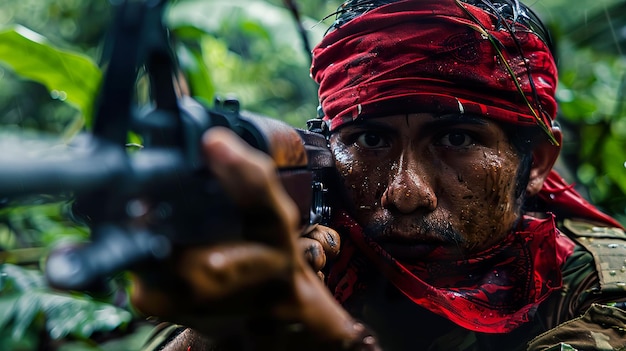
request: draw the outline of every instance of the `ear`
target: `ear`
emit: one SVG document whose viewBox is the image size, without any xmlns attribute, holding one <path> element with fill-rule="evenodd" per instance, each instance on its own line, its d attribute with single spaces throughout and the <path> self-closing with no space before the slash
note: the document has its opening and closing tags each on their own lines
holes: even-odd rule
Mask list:
<svg viewBox="0 0 626 351">
<path fill-rule="evenodd" d="M 526 190 L 528 196 L 534 196 L 542 189 L 544 181 L 550 172 L 560 153 L 562 142 L 562 133 L 558 127 L 553 127 L 553 133 L 559 145 L 555 145 L 550 141 L 546 139 L 542 139 L 533 149 L 533 158 L 531 166 L 528 184 Z"/>
</svg>

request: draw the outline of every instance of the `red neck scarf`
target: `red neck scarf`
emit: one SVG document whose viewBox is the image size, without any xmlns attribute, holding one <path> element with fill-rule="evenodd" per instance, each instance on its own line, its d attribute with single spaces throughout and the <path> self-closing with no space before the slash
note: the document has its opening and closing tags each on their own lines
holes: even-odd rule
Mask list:
<svg viewBox="0 0 626 351">
<path fill-rule="evenodd" d="M 350 297 L 368 288 L 361 283 L 363 275 L 369 275 L 368 266 L 358 263 L 363 257 L 370 261 L 405 295 L 415 303 L 469 330 L 486 333 L 506 333 L 528 321 L 539 304 L 555 290 L 561 288 L 562 280 L 560 267 L 573 250 L 575 243 L 557 231 L 552 218 L 541 220 L 525 216 L 518 231 L 511 234 L 500 244 L 476 255 L 454 261 L 433 258 L 425 260 L 423 264 L 405 264 L 394 259 L 377 244 L 363 235 L 362 229 L 347 214 L 340 214 L 336 226 L 348 235 L 342 244 L 342 253 L 329 274 L 329 286 L 341 303 L 346 303 Z"/>
</svg>

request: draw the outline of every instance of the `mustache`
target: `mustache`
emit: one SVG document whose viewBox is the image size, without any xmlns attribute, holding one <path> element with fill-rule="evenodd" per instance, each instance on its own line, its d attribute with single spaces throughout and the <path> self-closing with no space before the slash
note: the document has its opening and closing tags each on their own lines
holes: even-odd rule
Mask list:
<svg viewBox="0 0 626 351">
<path fill-rule="evenodd" d="M 423 217 L 416 217 L 409 225 L 407 230 L 406 225 L 401 225 L 390 218 L 383 219 L 379 219 L 367 225 L 363 229 L 366 236 L 374 239 L 379 238 L 383 239 L 393 237 L 393 232 L 401 231 L 411 235 L 412 238 L 422 238 L 429 241 L 440 242 L 456 245 L 462 244 L 466 241 L 459 231 L 452 226 L 449 221 L 434 219 Z"/>
</svg>

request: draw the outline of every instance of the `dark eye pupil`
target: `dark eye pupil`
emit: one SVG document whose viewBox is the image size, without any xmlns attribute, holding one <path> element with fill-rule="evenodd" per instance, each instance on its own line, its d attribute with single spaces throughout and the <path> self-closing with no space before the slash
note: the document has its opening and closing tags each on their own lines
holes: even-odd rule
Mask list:
<svg viewBox="0 0 626 351">
<path fill-rule="evenodd" d="M 371 146 L 375 146 L 379 144 L 380 140 L 379 136 L 378 136 L 374 134 L 366 134 L 364 137 L 364 141 L 366 145 Z"/>
<path fill-rule="evenodd" d="M 449 141 L 451 145 L 458 146 L 464 144 L 466 136 L 464 134 L 460 133 L 452 133 L 450 134 L 449 135 Z"/>
</svg>

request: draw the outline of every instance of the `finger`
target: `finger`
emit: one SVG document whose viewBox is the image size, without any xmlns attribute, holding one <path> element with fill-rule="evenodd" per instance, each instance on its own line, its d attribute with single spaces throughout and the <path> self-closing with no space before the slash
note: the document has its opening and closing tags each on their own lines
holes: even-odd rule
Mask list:
<svg viewBox="0 0 626 351">
<path fill-rule="evenodd" d="M 238 205 L 245 207 L 256 207 L 260 205 L 271 205 L 274 195 L 272 191 L 278 182 L 271 158 L 262 152 L 248 145 L 231 131 L 225 128 L 216 127 L 208 130 L 203 137 L 203 150 L 206 162 L 209 167 L 218 178 L 227 191 L 234 197 Z M 262 193 L 249 193 L 250 190 L 262 191 Z"/>
<path fill-rule="evenodd" d="M 188 282 L 196 299 L 206 303 L 218 303 L 227 297 L 241 295 L 247 291 L 252 292 L 258 287 L 274 282 L 284 281 L 289 278 L 291 263 L 284 253 L 266 245 L 250 242 L 244 243 L 233 243 L 217 245 L 206 248 L 194 248 L 187 250 L 181 260 L 178 269 L 179 274 Z"/>
<path fill-rule="evenodd" d="M 141 275 L 132 275 L 131 302 L 140 313 L 150 316 L 171 317 L 178 319 L 182 315 L 197 314 L 199 309 L 216 312 L 224 311 L 231 313 L 244 310 L 248 312 L 254 308 L 255 294 L 276 284 L 283 286 L 291 268 L 289 261 L 284 253 L 259 243 L 231 243 L 208 247 L 187 249 L 180 257 L 173 273 L 178 278 L 169 280 L 167 275 L 159 278 L 167 285 L 163 286 L 157 282 L 145 281 Z"/>
<path fill-rule="evenodd" d="M 313 239 L 319 242 L 322 247 L 324 252 L 327 259 L 332 259 L 336 258 L 340 250 L 340 246 L 341 242 L 339 233 L 332 229 L 326 226 L 318 225 L 315 229 L 306 235 L 306 237 Z"/>
<path fill-rule="evenodd" d="M 279 179 L 272 159 L 262 152 L 251 147 L 229 130 L 215 127 L 208 130 L 203 137 L 203 149 L 207 165 L 218 179 L 225 190 L 245 213 L 250 223 L 262 223 L 257 231 L 261 236 L 266 235 L 265 240 L 276 240 L 277 236 L 284 241 L 294 240 L 291 238 L 285 238 L 280 235 L 290 234 L 296 230 L 299 224 L 299 214 L 296 206 L 292 199 L 288 196 Z M 293 241 L 289 243 L 293 246 Z"/>
<path fill-rule="evenodd" d="M 326 256 L 323 248 L 320 242 L 316 240 L 307 237 L 303 237 L 298 239 L 298 245 L 300 248 L 301 252 L 303 252 L 305 260 L 309 263 L 310 267 L 315 271 L 319 271 L 323 269 L 326 264 Z"/>
<path fill-rule="evenodd" d="M 319 281 L 325 282 L 325 274 L 322 272 L 321 271 L 317 271 L 316 273 L 318 277 L 321 280 Z"/>
</svg>

